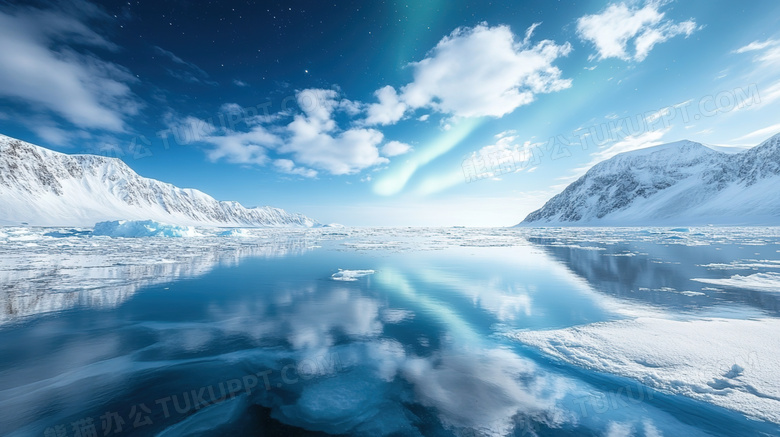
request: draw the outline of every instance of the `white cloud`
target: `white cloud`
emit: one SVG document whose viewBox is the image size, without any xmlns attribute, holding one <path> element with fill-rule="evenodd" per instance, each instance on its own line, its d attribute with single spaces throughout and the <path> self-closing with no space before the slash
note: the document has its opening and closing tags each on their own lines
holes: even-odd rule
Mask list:
<svg viewBox="0 0 780 437">
<path fill-rule="evenodd" d="M 368 115 L 365 121 L 366 125 L 384 125 L 393 124 L 399 121 L 403 116 L 408 106 L 400 100 L 395 89 L 391 86 L 385 86 L 374 93 L 380 103 L 375 103 L 368 106 Z"/>
<path fill-rule="evenodd" d="M 530 27 L 523 41 L 518 42 L 508 26 L 488 27 L 485 23 L 472 28 L 459 28 L 441 40 L 424 60 L 410 64 L 414 70 L 414 81 L 401 89 L 401 100 L 411 108 L 431 107 L 439 111 L 461 117 L 502 116 L 533 101 L 536 94 L 559 91 L 571 87 L 571 79 L 561 79 L 561 70 L 551 64 L 558 58 L 569 54 L 572 46 L 568 43 L 558 45 L 548 39 L 531 46 L 529 39 L 536 25 Z"/>
<path fill-rule="evenodd" d="M 760 52 L 754 59 L 754 61 L 769 64 L 780 62 L 780 40 L 769 39 L 765 41 L 755 41 L 734 51 L 734 53 Z"/>
<path fill-rule="evenodd" d="M 72 137 L 68 132 L 54 125 L 36 125 L 30 127 L 38 136 L 47 143 L 61 146 L 69 143 Z"/>
<path fill-rule="evenodd" d="M 239 104 L 235 103 L 225 103 L 220 106 L 220 112 L 229 113 L 239 113 L 243 112 L 243 109 Z"/>
<path fill-rule="evenodd" d="M 77 8 L 64 5 L 62 9 L 4 8 L 0 12 L 0 96 L 24 102 L 42 113 L 51 112 L 82 128 L 122 131 L 126 129 L 125 118 L 134 115 L 139 111 L 140 103 L 127 84 L 138 81 L 126 68 L 104 61 L 91 54 L 80 53 L 68 47 L 81 46 L 105 50 L 116 50 L 116 46 L 93 31 L 86 23 L 90 21 L 108 19 L 95 6 L 85 2 L 74 2 Z"/>
<path fill-rule="evenodd" d="M 241 80 L 237 79 L 233 79 L 233 84 L 239 87 L 248 87 L 249 85 L 245 82 Z"/>
<path fill-rule="evenodd" d="M 390 157 L 401 155 L 407 153 L 412 150 L 412 147 L 408 144 L 397 141 L 391 141 L 381 147 L 381 154 L 385 156 Z"/>
<path fill-rule="evenodd" d="M 733 52 L 735 53 L 742 53 L 762 50 L 771 46 L 780 45 L 780 41 L 771 39 L 764 41 L 754 41 L 745 46 L 741 47 Z"/>
<path fill-rule="evenodd" d="M 210 144 L 216 147 L 207 152 L 207 156 L 211 161 L 226 160 L 227 162 L 239 164 L 254 164 L 263 165 L 268 162 L 267 149 L 278 144 L 279 139 L 264 128 L 260 126 L 255 126 L 248 132 L 240 132 L 228 131 L 221 135 L 213 135 L 202 138 L 202 141 Z"/>
<path fill-rule="evenodd" d="M 234 128 L 243 123 L 231 123 L 223 117 L 216 117 L 220 124 L 215 126 L 214 119 L 204 120 L 194 117 L 176 118 L 168 123 L 171 130 L 159 133 L 168 141 L 172 138 L 178 144 L 203 143 L 213 146 L 205 151 L 211 161 L 225 160 L 230 163 L 264 165 L 270 161 L 269 152 L 273 151 L 277 155 L 292 155 L 288 157 L 277 156 L 273 163 L 274 168 L 280 172 L 314 178 L 318 174 L 315 169 L 319 169 L 335 175 L 354 174 L 366 168 L 390 161 L 380 155 L 378 146 L 383 142 L 383 134 L 377 130 L 361 128 L 340 129 L 333 116 L 338 112 L 352 114 L 359 103 L 340 98 L 338 90 L 307 89 L 298 92 L 295 97 L 302 112 L 294 116 L 288 124 L 269 127 L 263 125 L 269 117 L 251 115 L 248 110 L 234 103 L 223 104 L 220 109 L 223 113 L 240 115 L 249 131 L 238 131 Z M 284 117 L 280 114 L 275 114 L 270 121 L 277 121 Z"/>
<path fill-rule="evenodd" d="M 353 174 L 371 166 L 390 162 L 379 155 L 378 145 L 383 141 L 383 133 L 373 129 L 352 128 L 341 131 L 332 117 L 335 109 L 348 110 L 351 105 L 344 105 L 339 99 L 338 91 L 333 90 L 309 89 L 301 91 L 297 94 L 297 102 L 305 114 L 295 116 L 293 121 L 286 127 L 287 137 L 283 145 L 276 150 L 280 153 L 291 153 L 296 163 L 324 170 L 334 175 Z"/>
<path fill-rule="evenodd" d="M 214 126 L 210 120 L 203 120 L 191 116 L 167 122 L 171 131 L 161 132 L 168 142 L 168 134 L 172 132 L 174 141 L 181 146 L 194 143 L 203 143 L 213 146 L 205 151 L 209 160 L 213 162 L 224 160 L 230 163 L 264 165 L 269 161 L 267 154 L 268 150 L 279 145 L 281 141 L 278 137 L 261 126 L 254 126 L 247 132 L 239 132 L 227 128 Z"/>
<path fill-rule="evenodd" d="M 577 21 L 577 32 L 580 38 L 593 44 L 597 50 L 598 54 L 591 57 L 604 59 L 612 57 L 627 60 L 641 61 L 645 59 L 654 46 L 678 35 L 688 36 L 698 29 L 693 19 L 678 23 L 663 18 L 665 14 L 659 10 L 664 2 L 650 0 L 641 8 L 632 4 L 620 3 L 611 4 L 601 13 L 580 17 Z M 629 53 L 631 44 L 633 44 L 633 53 Z"/>
<path fill-rule="evenodd" d="M 274 166 L 278 171 L 289 174 L 302 176 L 308 178 L 313 178 L 317 176 L 317 171 L 310 169 L 301 167 L 297 167 L 293 161 L 288 159 L 278 159 L 274 161 Z"/>
</svg>

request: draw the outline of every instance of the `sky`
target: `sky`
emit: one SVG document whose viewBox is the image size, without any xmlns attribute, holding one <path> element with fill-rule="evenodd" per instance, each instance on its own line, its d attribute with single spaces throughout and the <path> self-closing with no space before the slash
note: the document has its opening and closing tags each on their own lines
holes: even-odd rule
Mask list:
<svg viewBox="0 0 780 437">
<path fill-rule="evenodd" d="M 738 1 L 687 0 L 609 1 L 336 1 L 103 1 L 0 2 L 0 133 L 66 153 L 90 153 L 119 158 L 139 174 L 250 206 L 270 205 L 305 214 L 321 222 L 360 226 L 508 226 L 518 223 L 594 165 L 619 153 L 685 139 L 733 150 L 755 146 L 780 130 L 780 3 L 774 0 Z"/>
</svg>

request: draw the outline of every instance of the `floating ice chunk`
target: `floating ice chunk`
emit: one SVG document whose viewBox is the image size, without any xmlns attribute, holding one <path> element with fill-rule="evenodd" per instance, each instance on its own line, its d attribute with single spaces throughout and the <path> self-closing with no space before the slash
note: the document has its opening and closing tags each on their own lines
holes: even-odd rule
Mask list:
<svg viewBox="0 0 780 437">
<path fill-rule="evenodd" d="M 124 238 L 155 237 L 195 237 L 200 235 L 192 226 L 179 226 L 160 223 L 152 220 L 140 221 L 130 221 L 120 220 L 118 221 L 110 221 L 97 223 L 94 228 L 93 235 L 98 236 L 104 236 Z"/>
<path fill-rule="evenodd" d="M 339 272 L 332 274 L 332 279 L 339 281 L 357 281 L 358 278 L 365 276 L 374 274 L 376 272 L 373 270 L 349 270 L 339 269 Z"/>
<path fill-rule="evenodd" d="M 771 273 L 759 273 L 747 276 L 735 275 L 730 278 L 717 279 L 703 278 L 695 278 L 691 280 L 695 281 L 725 287 L 745 289 L 768 292 L 776 292 L 780 293 L 780 273 L 769 272 Z"/>
</svg>

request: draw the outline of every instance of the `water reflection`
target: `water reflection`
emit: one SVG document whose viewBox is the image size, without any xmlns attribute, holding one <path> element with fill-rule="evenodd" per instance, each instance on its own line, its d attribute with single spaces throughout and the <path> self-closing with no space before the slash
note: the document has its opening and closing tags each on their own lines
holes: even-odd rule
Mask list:
<svg viewBox="0 0 780 437">
<path fill-rule="evenodd" d="M 753 307 L 774 315 L 780 313 L 780 295 L 747 289 L 719 288 L 691 279 L 698 278 L 718 278 L 746 272 L 738 261 L 752 258 L 763 260 L 777 258 L 776 245 L 714 244 L 685 245 L 681 244 L 660 244 L 656 242 L 625 241 L 615 244 L 595 244 L 589 248 L 578 247 L 565 239 L 531 238 L 530 240 L 553 258 L 559 260 L 578 276 L 585 278 L 590 285 L 599 291 L 619 298 L 642 301 L 676 310 L 697 310 L 718 305 L 731 304 Z M 774 263 L 766 262 L 762 264 L 750 263 L 757 270 L 778 270 Z M 592 250 L 593 246 L 604 250 Z"/>
<path fill-rule="evenodd" d="M 194 246 L 168 239 L 146 239 L 140 242 L 131 240 L 123 241 L 101 238 L 45 239 L 21 250 L 6 251 L 0 261 L 0 325 L 31 316 L 57 312 L 76 307 L 113 308 L 126 301 L 139 289 L 176 280 L 200 277 L 219 266 L 235 266 L 245 257 L 259 257 L 274 258 L 301 254 L 313 247 L 307 239 L 290 239 L 278 241 L 242 242 L 228 239 L 212 240 L 204 239 Z"/>
<path fill-rule="evenodd" d="M 738 416 L 701 404 L 680 405 L 660 394 L 651 402 L 626 402 L 625 381 L 603 375 L 595 377 L 545 360 L 500 335 L 502 329 L 551 329 L 620 318 L 594 289 L 610 292 L 586 272 L 594 262 L 606 277 L 625 269 L 635 265 L 600 265 L 605 256 L 578 258 L 576 250 L 530 246 L 513 234 L 485 237 L 492 245 L 513 240 L 516 247 L 452 247 L 436 252 L 394 252 L 371 249 L 371 254 L 317 249 L 309 238 L 255 246 L 234 241 L 196 247 L 166 242 L 153 249 L 127 241 L 126 251 L 71 252 L 45 273 L 34 256 L 9 263 L 27 268 L 3 270 L 6 301 L 17 309 L 6 319 L 20 321 L 0 328 L 0 435 L 37 435 L 92 418 L 100 436 L 103 415 L 114 412 L 125 421 L 123 430 L 111 429 L 104 435 L 257 435 L 258 427 L 359 435 L 602 435 L 612 429 L 635 429 L 667 435 L 706 435 L 721 429 L 758 430 Z M 19 296 L 36 295 L 42 301 L 56 302 L 44 292 L 48 286 L 65 295 L 86 296 L 77 284 L 105 284 L 95 292 L 117 296 L 110 305 L 75 296 L 66 304 L 32 305 Z M 333 281 L 330 276 L 340 268 L 371 269 L 377 272 L 353 282 Z M 582 400 L 609 394 L 619 407 L 595 412 L 582 408 Z M 720 422 L 702 423 L 700 417 L 714 414 L 727 418 Z M 104 278 L 116 278 L 118 282 L 107 285 Z"/>
</svg>

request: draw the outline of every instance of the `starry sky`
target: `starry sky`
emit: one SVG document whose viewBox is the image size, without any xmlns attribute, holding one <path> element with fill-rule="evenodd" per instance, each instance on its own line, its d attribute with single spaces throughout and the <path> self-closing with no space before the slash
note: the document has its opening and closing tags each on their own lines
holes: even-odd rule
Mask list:
<svg viewBox="0 0 780 437">
<path fill-rule="evenodd" d="M 364 226 L 507 226 L 517 223 L 593 165 L 622 152 L 689 138 L 729 152 L 755 146 L 780 130 L 780 3 L 773 1 L 648 0 L 528 1 L 238 1 L 70 1 L 0 2 L 0 133 L 66 153 L 90 153 L 119 158 L 141 175 L 205 192 L 221 200 L 236 200 L 247 206 L 271 205 L 308 215 L 322 222 Z"/>
</svg>

